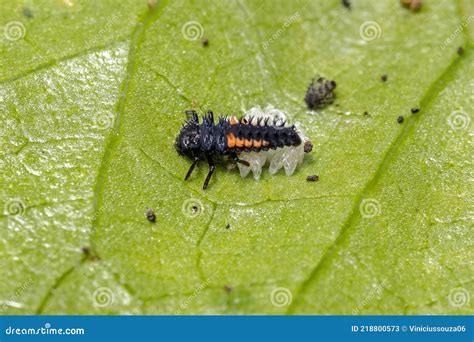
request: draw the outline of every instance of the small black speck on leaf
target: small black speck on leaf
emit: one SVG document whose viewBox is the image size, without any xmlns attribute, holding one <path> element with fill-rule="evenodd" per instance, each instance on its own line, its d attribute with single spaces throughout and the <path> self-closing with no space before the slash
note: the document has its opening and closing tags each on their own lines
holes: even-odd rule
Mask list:
<svg viewBox="0 0 474 342">
<path fill-rule="evenodd" d="M 319 180 L 319 176 L 315 175 L 309 175 L 311 176 L 307 176 L 306 180 L 309 182 L 315 182 Z"/>
<path fill-rule="evenodd" d="M 343 0 L 341 1 L 343 6 L 348 9 L 351 9 L 351 4 L 349 0 Z"/>
<path fill-rule="evenodd" d="M 233 291 L 233 287 L 229 285 L 224 285 L 224 289 L 227 293 L 231 293 Z"/>
<path fill-rule="evenodd" d="M 399 116 L 397 119 L 397 122 L 400 124 L 404 122 L 404 117 L 403 116 Z"/>
<path fill-rule="evenodd" d="M 27 7 L 23 7 L 22 12 L 25 17 L 29 18 L 33 18 L 33 14 L 31 10 Z"/>
<path fill-rule="evenodd" d="M 366 116 L 367 116 L 369 115 L 368 111 L 364 111 L 364 113 L 362 113 Z"/>
<path fill-rule="evenodd" d="M 308 87 L 306 94 L 304 99 L 309 109 L 320 108 L 324 107 L 325 105 L 333 103 L 335 95 L 333 91 L 336 87 L 336 82 L 332 80 L 328 80 L 320 76 L 316 82 L 313 80 Z"/>
<path fill-rule="evenodd" d="M 201 42 L 204 47 L 207 47 L 209 44 L 209 42 L 208 38 L 202 38 Z"/>
<path fill-rule="evenodd" d="M 148 209 L 146 213 L 146 217 L 148 221 L 153 222 L 157 221 L 156 220 L 156 217 L 154 211 L 152 209 Z"/>
<path fill-rule="evenodd" d="M 419 112 L 419 108 L 411 108 L 411 113 L 414 114 Z"/>
<path fill-rule="evenodd" d="M 313 144 L 310 142 L 312 141 L 306 140 L 304 144 L 304 152 L 307 153 L 311 152 L 313 148 Z"/>
<path fill-rule="evenodd" d="M 96 261 L 101 259 L 96 255 L 93 254 L 90 248 L 91 247 L 85 246 L 81 248 L 81 250 L 87 259 L 88 258 L 89 260 Z"/>
<path fill-rule="evenodd" d="M 228 223 L 227 223 L 225 228 L 228 229 L 230 229 L 231 225 Z"/>
<path fill-rule="evenodd" d="M 464 53 L 464 48 L 462 47 L 458 47 L 457 50 L 458 55 L 463 55 Z"/>
<path fill-rule="evenodd" d="M 381 76 L 381 80 L 382 82 L 386 82 L 388 78 L 389 77 L 385 74 Z"/>
</svg>

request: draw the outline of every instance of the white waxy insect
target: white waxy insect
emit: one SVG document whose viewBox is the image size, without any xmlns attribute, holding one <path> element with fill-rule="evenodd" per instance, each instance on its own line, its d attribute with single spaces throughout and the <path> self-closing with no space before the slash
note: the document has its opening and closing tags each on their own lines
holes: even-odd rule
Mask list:
<svg viewBox="0 0 474 342">
<path fill-rule="evenodd" d="M 285 175 L 289 176 L 293 174 L 298 164 L 302 164 L 304 157 L 304 149 L 306 139 L 301 129 L 297 130 L 302 142 L 299 146 L 286 146 L 273 150 L 244 152 L 240 153 L 239 158 L 248 162 L 249 166 L 243 165 L 241 162 L 237 164 L 239 168 L 241 176 L 246 177 L 252 171 L 255 180 L 259 180 L 262 172 L 262 168 L 269 163 L 269 173 L 273 175 L 277 173 L 282 167 L 285 171 Z M 277 125 L 278 124 L 286 121 L 286 115 L 280 110 L 269 105 L 263 109 L 258 106 L 252 108 L 243 115 L 248 119 L 252 118 L 252 123 L 256 123 L 258 118 L 262 117 L 265 118 L 270 117 L 271 122 L 275 120 Z M 262 124 L 264 120 L 261 120 Z"/>
</svg>

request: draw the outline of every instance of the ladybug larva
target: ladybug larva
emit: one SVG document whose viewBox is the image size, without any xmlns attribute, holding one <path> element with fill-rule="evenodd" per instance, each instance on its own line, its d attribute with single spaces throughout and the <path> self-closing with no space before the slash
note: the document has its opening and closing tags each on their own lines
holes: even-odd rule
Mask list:
<svg viewBox="0 0 474 342">
<path fill-rule="evenodd" d="M 263 166 L 268 160 L 270 164 L 269 173 L 274 174 L 283 167 L 287 175 L 292 175 L 298 163 L 302 163 L 305 150 L 304 145 L 305 137 L 294 125 L 287 125 L 282 112 L 268 105 L 263 111 L 260 107 L 254 107 L 241 118 L 233 116 L 221 116 L 216 125 L 213 112 L 209 111 L 203 117 L 202 123 L 199 123 L 198 113 L 192 110 L 185 112 L 192 116 L 185 123 L 176 139 L 175 147 L 179 154 L 190 158 L 192 163 L 185 177 L 185 181 L 190 177 L 195 166 L 201 161 L 206 160 L 209 166 L 209 171 L 203 185 L 203 189 L 206 189 L 215 169 L 215 157 L 227 156 L 237 163 L 242 177 L 247 176 L 251 169 L 255 179 L 259 180 Z"/>
</svg>

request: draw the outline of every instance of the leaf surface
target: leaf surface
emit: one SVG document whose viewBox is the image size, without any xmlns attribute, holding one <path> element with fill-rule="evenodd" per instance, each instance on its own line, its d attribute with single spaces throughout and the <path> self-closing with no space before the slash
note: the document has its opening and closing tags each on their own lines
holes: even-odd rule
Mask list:
<svg viewBox="0 0 474 342">
<path fill-rule="evenodd" d="M 472 19 L 472 6 L 466 2 L 427 2 L 418 14 L 401 7 L 398 2 L 354 2 L 350 11 L 336 1 L 251 2 L 161 2 L 151 11 L 144 1 L 69 1 L 45 3 L 25 9 L 19 3 L 6 1 L 0 17 L 1 23 L 22 22 L 25 35 L 16 41 L 2 37 L 0 56 L 0 105 L 3 127 L 2 165 L 4 170 L 2 231 L 0 242 L 0 269 L 5 270 L 0 283 L 1 312 L 13 314 L 130 314 L 288 314 L 465 314 L 474 312 L 469 298 L 473 288 L 472 179 Z M 292 122 L 297 122 L 315 146 L 292 177 L 264 172 L 258 183 L 220 165 L 207 190 L 200 189 L 208 168 L 202 163 L 187 182 L 182 181 L 190 163 L 175 152 L 173 142 L 185 118 L 183 111 L 190 108 L 240 115 L 251 107 L 270 105 L 285 111 Z M 320 75 L 337 81 L 336 102 L 318 112 L 307 111 L 303 99 L 309 81 Z M 155 210 L 156 222 L 151 224 L 144 215 L 148 208 Z M 307 183 L 307 175 L 319 175 L 319 182 Z M 199 39 L 207 38 L 210 44 L 204 47 Z M 455 52 L 460 45 L 465 49 L 461 56 Z"/>
</svg>

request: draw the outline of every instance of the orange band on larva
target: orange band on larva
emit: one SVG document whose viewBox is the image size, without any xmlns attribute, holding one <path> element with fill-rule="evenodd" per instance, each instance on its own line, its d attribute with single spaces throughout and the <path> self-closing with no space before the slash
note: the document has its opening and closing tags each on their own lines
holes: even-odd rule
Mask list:
<svg viewBox="0 0 474 342">
<path fill-rule="evenodd" d="M 260 148 L 262 145 L 262 141 L 260 140 L 253 140 L 253 147 L 258 148 Z"/>
<path fill-rule="evenodd" d="M 245 139 L 244 142 L 245 147 L 248 148 L 252 147 L 252 140 L 248 139 Z"/>
<path fill-rule="evenodd" d="M 244 146 L 244 139 L 241 139 L 237 137 L 236 140 L 236 147 L 239 147 L 240 148 Z"/>
<path fill-rule="evenodd" d="M 227 132 L 227 144 L 228 148 L 234 148 L 236 144 L 236 140 L 234 135 L 233 134 L 229 132 L 228 134 Z"/>
</svg>

